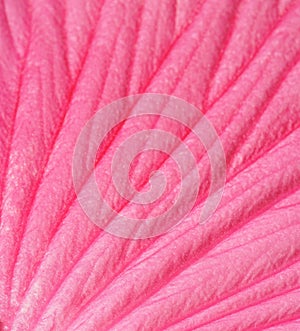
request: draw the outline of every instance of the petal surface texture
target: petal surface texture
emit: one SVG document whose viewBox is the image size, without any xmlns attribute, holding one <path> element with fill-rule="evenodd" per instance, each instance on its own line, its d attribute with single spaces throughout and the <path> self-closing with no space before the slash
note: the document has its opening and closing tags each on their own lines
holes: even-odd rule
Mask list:
<svg viewBox="0 0 300 331">
<path fill-rule="evenodd" d="M 0 331 L 27 331 L 167 330 L 174 331 L 203 330 L 216 331 L 253 330 L 300 330 L 300 0 L 21 0 L 0 0 L 0 259 Z M 161 115 L 144 119 L 138 117 L 117 126 L 99 148 L 95 161 L 95 172 L 100 189 L 118 212 L 145 218 L 155 215 L 172 203 L 182 179 L 172 167 L 172 157 L 153 150 L 136 156 L 131 182 L 138 192 L 146 191 L 153 171 L 163 170 L 170 183 L 160 201 L 140 208 L 117 195 L 112 178 L 107 175 L 114 153 L 127 137 L 146 128 L 165 130 L 174 134 L 193 151 L 201 179 L 198 196 L 192 210 L 175 226 L 164 234 L 144 239 L 127 239 L 110 234 L 91 221 L 80 205 L 73 185 L 72 164 L 74 149 L 81 130 L 97 111 L 121 98 L 137 94 L 168 95 L 183 100 L 200 110 L 212 124 L 222 144 L 226 161 L 226 181 L 222 198 L 217 208 L 204 224 L 199 223 L 203 203 L 209 194 L 212 174 L 209 157 L 191 130 L 171 124 Z"/>
</svg>

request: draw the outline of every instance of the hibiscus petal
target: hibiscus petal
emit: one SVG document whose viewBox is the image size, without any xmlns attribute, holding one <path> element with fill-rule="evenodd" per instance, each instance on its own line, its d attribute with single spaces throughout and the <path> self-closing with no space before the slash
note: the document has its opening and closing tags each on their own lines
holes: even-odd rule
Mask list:
<svg viewBox="0 0 300 331">
<path fill-rule="evenodd" d="M 4 330 L 234 330 L 264 329 L 273 330 L 297 330 L 299 326 L 300 303 L 299 288 L 299 266 L 300 158 L 299 153 L 300 125 L 300 0 L 254 0 L 189 0 L 77 1 L 28 0 L 19 2 L 4 0 L 0 2 L 0 86 L 2 91 L 0 95 L 0 178 L 1 216 L 0 239 L 0 320 Z M 75 144 L 84 125 L 101 108 L 120 98 L 145 92 L 172 95 L 183 99 L 199 108 L 212 123 L 222 142 L 227 162 L 225 191 L 219 207 L 205 224 L 198 224 L 204 201 L 209 192 L 211 170 L 210 159 L 191 131 L 178 128 L 161 117 L 122 123 L 105 141 L 97 157 L 96 171 L 104 172 L 117 148 L 128 136 L 146 127 L 172 131 L 198 153 L 196 160 L 202 175 L 198 199 L 194 208 L 178 225 L 164 235 L 138 240 L 120 238 L 107 233 L 91 222 L 82 209 L 73 187 L 72 161 Z M 135 171 L 137 185 L 141 190 L 146 184 L 153 167 L 167 170 L 176 191 L 181 182 L 169 168 L 169 158 L 162 154 L 139 155 Z M 101 188 L 120 212 L 139 214 L 139 210 L 123 201 L 113 189 L 111 177 L 102 175 Z M 142 210 L 149 217 L 160 208 L 156 204 Z M 169 202 L 171 194 L 162 201 Z"/>
</svg>

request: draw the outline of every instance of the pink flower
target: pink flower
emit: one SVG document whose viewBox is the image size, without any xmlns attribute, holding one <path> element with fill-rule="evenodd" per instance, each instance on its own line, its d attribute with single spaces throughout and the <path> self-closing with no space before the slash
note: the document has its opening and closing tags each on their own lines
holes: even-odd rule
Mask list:
<svg viewBox="0 0 300 331">
<path fill-rule="evenodd" d="M 4 0 L 0 3 L 0 188 L 1 210 L 0 245 L 0 319 L 3 330 L 73 330 L 264 330 L 300 330 L 300 150 L 300 0 L 163 0 L 64 0 L 26 0 L 22 1 Z M 75 145 L 83 127 L 98 110 L 121 98 L 140 93 L 153 93 L 173 96 L 184 100 L 203 112 L 218 134 L 226 157 L 226 183 L 223 197 L 217 209 L 204 224 L 199 225 L 199 216 L 211 183 L 211 172 L 207 155 L 197 159 L 201 182 L 195 206 L 174 228 L 162 235 L 144 239 L 125 239 L 110 234 L 94 224 L 82 209 L 73 186 L 72 163 Z M 97 154 L 98 185 L 117 210 L 122 209 L 123 200 L 115 195 L 110 177 L 105 170 L 117 146 L 134 129 L 138 131 L 148 124 L 150 128 L 167 128 L 177 134 L 198 155 L 204 155 L 201 143 L 189 138 L 188 132 L 151 117 L 147 120 L 137 119 L 132 126 L 129 120 L 117 127 L 107 137 Z M 153 170 L 165 170 L 172 184 L 181 178 L 167 166 L 165 153 L 154 152 L 138 158 L 135 185 L 138 190 L 145 186 Z M 150 209 L 137 209 L 131 204 L 124 210 L 134 216 L 160 211 L 155 203 Z M 170 187 L 164 201 L 173 201 L 174 188 Z"/>
</svg>

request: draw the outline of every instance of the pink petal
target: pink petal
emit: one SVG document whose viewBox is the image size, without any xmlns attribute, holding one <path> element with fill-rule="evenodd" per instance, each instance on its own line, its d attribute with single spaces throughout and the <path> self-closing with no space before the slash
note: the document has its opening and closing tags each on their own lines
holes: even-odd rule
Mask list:
<svg viewBox="0 0 300 331">
<path fill-rule="evenodd" d="M 299 330 L 300 308 L 300 259 L 300 158 L 299 154 L 300 136 L 300 0 L 227 0 L 105 1 L 53 0 L 21 1 L 3 0 L 0 4 L 0 108 L 0 187 L 1 209 L 0 246 L 0 326 L 5 330 L 244 330 Z M 127 136 L 145 127 L 174 130 L 198 155 L 197 162 L 203 176 L 196 205 L 180 224 L 161 236 L 138 240 L 120 238 L 107 233 L 91 222 L 80 206 L 73 187 L 72 161 L 75 144 L 84 125 L 101 108 L 120 98 L 146 92 L 176 96 L 198 107 L 212 123 L 221 139 L 227 162 L 225 191 L 219 207 L 205 224 L 199 225 L 199 215 L 209 190 L 210 162 L 203 148 L 191 133 L 167 124 L 161 119 L 137 120 L 133 126 L 128 120 L 108 137 L 98 156 L 96 170 L 104 173 L 117 147 Z M 163 154 L 141 156 L 138 160 L 135 179 L 138 187 L 143 188 L 153 166 L 167 169 L 175 188 L 180 184 Z M 124 202 L 112 188 L 112 178 L 103 176 L 99 185 L 120 211 L 139 214 L 139 210 Z M 160 208 L 155 205 L 143 210 L 147 217 Z"/>
</svg>

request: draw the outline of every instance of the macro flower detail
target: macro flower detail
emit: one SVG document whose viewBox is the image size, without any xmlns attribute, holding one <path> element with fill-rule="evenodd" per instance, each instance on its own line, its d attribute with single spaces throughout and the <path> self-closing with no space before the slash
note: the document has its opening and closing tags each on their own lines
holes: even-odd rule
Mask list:
<svg viewBox="0 0 300 331">
<path fill-rule="evenodd" d="M 22 0 L 1 0 L 0 5 L 0 189 L 1 211 L 0 236 L 0 329 L 14 331 L 133 330 L 300 330 L 299 258 L 300 246 L 300 130 L 300 0 L 130 0 Z M 118 226 L 110 232 L 106 226 L 113 221 L 100 204 L 95 210 L 106 223 L 101 228 L 87 213 L 82 203 L 87 196 L 77 190 L 93 167 L 97 189 L 113 209 L 128 219 L 153 219 L 171 208 L 180 194 L 181 174 L 196 173 L 195 180 L 182 182 L 192 186 L 186 193 L 192 208 L 178 209 L 179 222 L 173 214 L 164 230 L 158 222 L 146 235 L 131 236 L 133 229 L 120 235 Z M 137 96 L 177 100 L 183 107 L 181 121 L 163 117 L 163 108 L 154 114 L 127 118 L 119 107 L 119 116 L 111 116 L 116 122 L 99 144 L 83 129 L 101 113 L 108 112 L 94 128 L 101 130 L 110 127 L 109 109 L 123 100 L 136 100 Z M 207 146 L 192 131 L 194 122 L 190 109 L 194 109 L 209 122 L 215 135 L 202 135 L 210 141 Z M 208 213 L 206 221 L 201 223 L 201 215 L 210 197 L 217 197 Z M 174 146 L 180 142 L 186 155 L 176 163 Z M 217 145 L 222 147 L 216 155 L 212 161 L 210 155 Z M 83 166 L 87 164 L 91 166 L 85 174 Z M 82 158 L 76 159 L 77 146 Z M 87 154 L 93 157 L 84 164 Z M 80 140 L 82 132 L 87 139 Z"/>
</svg>

